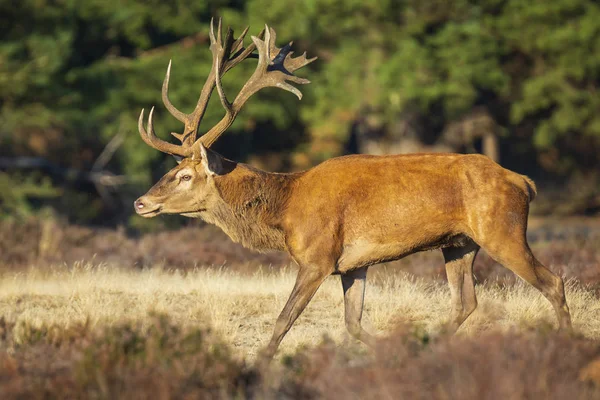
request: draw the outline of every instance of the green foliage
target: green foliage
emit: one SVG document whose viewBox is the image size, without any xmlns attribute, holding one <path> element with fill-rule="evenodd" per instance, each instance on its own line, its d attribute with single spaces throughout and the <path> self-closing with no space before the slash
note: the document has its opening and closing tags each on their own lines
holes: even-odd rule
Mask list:
<svg viewBox="0 0 600 400">
<path fill-rule="evenodd" d="M 184 111 L 192 110 L 212 62 L 208 46 L 208 21 L 218 14 L 239 33 L 246 24 L 251 26 L 250 34 L 257 34 L 265 22 L 277 28 L 279 45 L 295 39 L 295 49 L 319 56 L 319 60 L 298 73 L 313 82 L 301 88 L 305 96 L 301 102 L 284 90 L 266 89 L 254 97 L 227 134 L 216 146 L 224 155 L 242 160 L 253 154 L 277 154 L 283 167 L 300 168 L 342 153 L 349 140 L 351 125 L 361 116 L 377 115 L 386 131 L 408 111 L 420 115 L 432 137 L 439 137 L 448 125 L 466 116 L 476 107 L 485 107 L 505 135 L 504 160 L 519 159 L 523 153 L 539 157 L 539 164 L 548 171 L 567 175 L 600 166 L 595 156 L 600 148 L 600 5 L 592 0 L 480 0 L 401 0 L 308 0 L 275 2 L 264 0 L 125 0 L 115 3 L 102 0 L 0 0 L 0 156 L 37 155 L 64 167 L 88 169 L 111 137 L 122 131 L 128 135 L 110 167 L 114 172 L 123 173 L 140 192 L 166 168 L 165 156 L 143 144 L 135 131 L 139 110 L 157 105 L 156 126 L 158 134 L 167 139 L 168 132 L 181 130 L 180 123 L 166 113 L 160 101 L 160 88 L 169 59 L 174 62 L 169 94 L 174 104 Z M 225 89 L 231 99 L 254 69 L 254 62 L 247 61 L 224 77 Z M 224 115 L 219 102 L 213 99 L 200 129 L 204 132 Z"/>
<path fill-rule="evenodd" d="M 498 27 L 505 33 L 507 40 L 516 51 L 520 51 L 527 55 L 529 59 L 531 74 L 523 83 L 521 97 L 516 100 L 511 110 L 511 115 L 513 123 L 519 123 L 528 118 L 546 114 L 548 118 L 541 118 L 535 132 L 534 141 L 538 147 L 552 147 L 560 136 L 584 134 L 600 137 L 600 97 L 597 92 L 600 75 L 600 9 L 599 3 L 583 0 L 563 0 L 551 2 L 535 1 L 525 8 L 524 3 L 514 0 L 506 8 L 506 17 L 498 22 Z"/>
<path fill-rule="evenodd" d="M 54 198 L 60 195 L 60 191 L 53 187 L 50 181 L 46 177 L 27 176 L 17 175 L 13 176 L 4 173 L 0 173 L 0 219 L 13 218 L 22 218 L 30 216 L 35 211 L 31 200 L 36 200 Z"/>
<path fill-rule="evenodd" d="M 441 118 L 438 129 L 462 117 L 478 104 L 488 106 L 500 127 L 508 129 L 510 135 L 524 130 L 539 151 L 558 150 L 563 158 L 576 158 L 573 149 L 563 145 L 558 139 L 567 136 L 571 142 L 582 136 L 592 136 L 595 149 L 600 146 L 600 97 L 597 93 L 600 76 L 600 7 L 596 2 L 588 0 L 535 1 L 531 2 L 489 0 L 478 2 L 455 0 L 450 2 L 409 0 L 400 2 L 385 1 L 315 0 L 268 6 L 265 0 L 250 1 L 249 11 L 258 10 L 252 20 L 264 19 L 288 27 L 287 31 L 304 38 L 322 57 L 317 74 L 312 73 L 314 105 L 304 106 L 302 114 L 307 125 L 318 127 L 317 138 L 328 135 L 339 142 L 346 141 L 352 118 L 346 118 L 344 112 L 354 115 L 366 107 L 383 111 L 390 122 L 398 119 L 402 112 L 416 108 L 427 118 Z"/>
</svg>

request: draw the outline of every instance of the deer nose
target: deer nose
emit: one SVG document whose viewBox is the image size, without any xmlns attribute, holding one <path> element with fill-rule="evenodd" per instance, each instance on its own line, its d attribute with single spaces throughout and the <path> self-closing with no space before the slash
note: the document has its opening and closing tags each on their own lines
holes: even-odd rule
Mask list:
<svg viewBox="0 0 600 400">
<path fill-rule="evenodd" d="M 134 202 L 134 208 L 137 210 L 142 210 L 145 206 L 145 204 L 141 201 L 141 197 Z"/>
</svg>

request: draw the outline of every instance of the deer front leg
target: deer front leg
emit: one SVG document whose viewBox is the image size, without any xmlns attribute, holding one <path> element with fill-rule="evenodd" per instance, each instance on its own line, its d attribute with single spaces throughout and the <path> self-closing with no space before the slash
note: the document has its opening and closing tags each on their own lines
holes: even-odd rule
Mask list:
<svg viewBox="0 0 600 400">
<path fill-rule="evenodd" d="M 341 275 L 341 279 L 344 292 L 345 314 L 345 321 L 348 332 L 355 338 L 371 347 L 375 346 L 375 338 L 364 330 L 361 324 L 362 315 L 364 303 L 364 296 L 366 283 L 367 267 L 351 271 Z"/>
<path fill-rule="evenodd" d="M 274 355 L 280 343 L 285 335 L 302 312 L 324 280 L 330 274 L 330 270 L 323 271 L 316 268 L 304 267 L 301 266 L 297 276 L 296 282 L 291 294 L 286 304 L 278 318 L 274 328 L 274 332 L 271 341 L 261 355 L 266 360 L 270 360 Z"/>
</svg>

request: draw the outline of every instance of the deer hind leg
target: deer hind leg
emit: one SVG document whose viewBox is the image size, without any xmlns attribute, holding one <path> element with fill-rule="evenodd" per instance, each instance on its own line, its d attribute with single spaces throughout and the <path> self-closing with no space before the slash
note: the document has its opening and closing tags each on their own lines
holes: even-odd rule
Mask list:
<svg viewBox="0 0 600 400">
<path fill-rule="evenodd" d="M 550 302 L 555 309 L 560 329 L 571 329 L 571 319 L 565 296 L 563 279 L 552 272 L 535 258 L 526 240 L 527 216 L 527 208 L 524 213 L 507 213 L 507 218 L 502 218 L 482 224 L 484 231 L 479 233 L 475 239 L 481 247 L 485 249 L 489 256 L 513 272 L 540 291 Z"/>
<path fill-rule="evenodd" d="M 340 276 L 344 293 L 345 315 L 345 324 L 350 335 L 371 347 L 375 346 L 375 338 L 364 330 L 361 323 L 364 301 L 364 297 L 366 282 L 366 278 L 368 267 L 363 267 L 346 273 Z"/>
<path fill-rule="evenodd" d="M 452 309 L 451 314 L 450 329 L 456 331 L 461 325 L 477 307 L 477 302 L 474 285 L 473 274 L 473 266 L 474 260 L 479 249 L 478 245 L 471 241 L 466 246 L 460 247 L 452 247 L 442 249 L 445 261 L 445 265 L 451 296 Z"/>
<path fill-rule="evenodd" d="M 564 284 L 562 278 L 552 272 L 535 258 L 525 240 L 526 239 L 522 239 L 508 243 L 484 247 L 490 256 L 540 291 L 551 303 L 556 313 L 560 329 L 571 329 L 571 319 L 569 309 L 565 299 Z"/>
<path fill-rule="evenodd" d="M 275 325 L 271 341 L 261 355 L 266 360 L 272 359 L 280 343 L 285 335 L 310 301 L 326 277 L 331 273 L 328 269 L 326 272 L 320 270 L 301 267 L 298 273 L 295 285 L 289 298 L 278 318 Z"/>
</svg>

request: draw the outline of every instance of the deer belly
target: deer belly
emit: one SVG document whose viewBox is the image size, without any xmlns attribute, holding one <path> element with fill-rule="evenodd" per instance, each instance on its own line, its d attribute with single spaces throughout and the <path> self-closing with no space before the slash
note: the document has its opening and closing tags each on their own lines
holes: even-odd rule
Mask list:
<svg viewBox="0 0 600 400">
<path fill-rule="evenodd" d="M 462 247 L 471 241 L 465 234 L 457 233 L 448 232 L 441 235 L 433 235 L 428 237 L 422 236 L 412 241 L 371 241 L 363 239 L 353 241 L 343 246 L 343 250 L 336 267 L 336 272 L 343 273 L 350 270 L 379 263 L 397 260 L 409 255 L 417 252 L 449 247 Z"/>
<path fill-rule="evenodd" d="M 344 246 L 336 267 L 336 272 L 343 273 L 358 268 L 384 262 L 396 260 L 413 253 L 418 250 L 407 246 L 401 243 L 381 243 L 365 241 L 357 241 Z"/>
</svg>

